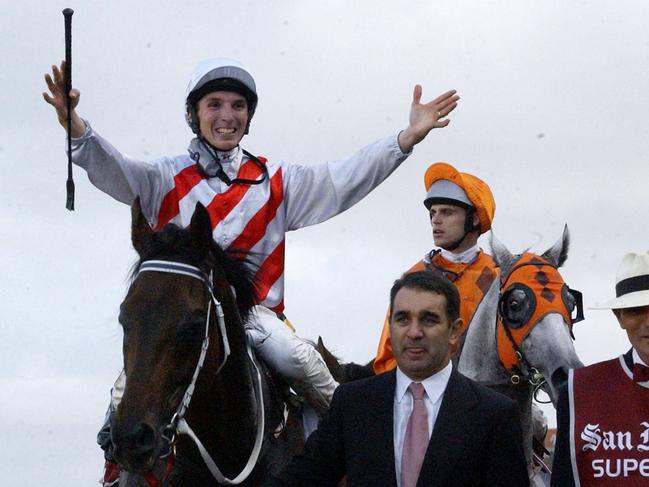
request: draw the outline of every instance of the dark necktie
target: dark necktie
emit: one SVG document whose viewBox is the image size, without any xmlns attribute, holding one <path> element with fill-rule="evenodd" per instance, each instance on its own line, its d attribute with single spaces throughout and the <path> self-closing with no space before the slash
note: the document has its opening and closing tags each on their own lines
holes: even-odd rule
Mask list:
<svg viewBox="0 0 649 487">
<path fill-rule="evenodd" d="M 409 418 L 404 439 L 401 468 L 401 487 L 415 487 L 417 482 L 429 440 L 428 429 L 428 418 L 426 406 L 424 402 L 425 389 L 421 383 L 410 383 L 409 390 L 413 398 L 413 409 Z"/>
<path fill-rule="evenodd" d="M 633 366 L 633 380 L 636 382 L 642 382 L 649 381 L 649 367 L 639 363 L 635 363 Z"/>
</svg>

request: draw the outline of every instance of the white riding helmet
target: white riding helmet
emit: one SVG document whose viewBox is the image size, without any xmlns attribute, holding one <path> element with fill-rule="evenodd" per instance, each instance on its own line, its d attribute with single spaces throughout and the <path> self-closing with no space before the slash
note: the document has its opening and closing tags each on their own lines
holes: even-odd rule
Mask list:
<svg viewBox="0 0 649 487">
<path fill-rule="evenodd" d="M 233 91 L 245 97 L 248 105 L 248 122 L 245 133 L 248 133 L 251 120 L 257 107 L 258 98 L 255 81 L 247 68 L 239 61 L 226 58 L 215 58 L 202 61 L 194 68 L 185 92 L 186 118 L 188 124 L 194 133 L 200 136 L 200 132 L 197 111 L 197 104 L 200 99 L 207 94 L 216 91 Z"/>
</svg>

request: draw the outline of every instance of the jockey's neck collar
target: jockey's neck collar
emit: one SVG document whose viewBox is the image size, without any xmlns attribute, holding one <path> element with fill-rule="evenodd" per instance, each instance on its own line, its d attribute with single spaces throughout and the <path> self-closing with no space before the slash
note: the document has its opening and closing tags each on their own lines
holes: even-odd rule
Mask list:
<svg viewBox="0 0 649 487">
<path fill-rule="evenodd" d="M 456 263 L 463 263 L 467 264 L 473 262 L 477 257 L 480 251 L 478 244 L 476 244 L 468 249 L 461 252 L 453 252 L 442 248 L 440 253 L 443 258 L 451 262 Z"/>
<path fill-rule="evenodd" d="M 233 162 L 240 150 L 240 148 L 237 144 L 237 146 L 227 151 L 216 150 L 215 153 L 221 163 L 228 163 Z"/>
<path fill-rule="evenodd" d="M 228 150 L 221 150 L 216 147 L 207 141 L 203 136 L 199 138 L 202 148 L 214 159 L 220 163 L 230 164 L 229 163 L 237 162 L 239 156 L 241 152 L 241 148 L 239 144 L 232 148 Z"/>
</svg>

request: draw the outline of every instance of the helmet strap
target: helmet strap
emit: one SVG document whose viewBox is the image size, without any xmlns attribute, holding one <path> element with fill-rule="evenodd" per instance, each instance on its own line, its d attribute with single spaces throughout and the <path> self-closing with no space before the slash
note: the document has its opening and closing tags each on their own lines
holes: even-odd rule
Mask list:
<svg viewBox="0 0 649 487">
<path fill-rule="evenodd" d="M 453 251 L 455 250 L 463 243 L 469 232 L 465 231 L 461 238 L 452 243 L 444 248 L 449 251 Z"/>
<path fill-rule="evenodd" d="M 198 140 L 203 146 L 213 159 L 217 166 L 217 171 L 215 176 L 222 180 L 226 185 L 230 186 L 233 184 L 241 184 L 258 185 L 265 181 L 268 177 L 268 170 L 265 164 L 256 157 L 244 149 L 242 149 L 243 153 L 262 169 L 262 175 L 261 179 L 256 180 L 240 178 L 231 179 L 225 172 L 219 160 L 217 151 L 219 150 L 207 141 L 202 135 L 198 135 Z"/>
<path fill-rule="evenodd" d="M 477 226 L 474 222 L 475 210 L 471 207 L 467 207 L 464 225 L 464 232 L 461 238 L 452 243 L 444 248 L 449 251 L 453 251 L 457 249 L 465 240 L 468 235 L 473 232 L 479 229 L 479 223 Z"/>
</svg>

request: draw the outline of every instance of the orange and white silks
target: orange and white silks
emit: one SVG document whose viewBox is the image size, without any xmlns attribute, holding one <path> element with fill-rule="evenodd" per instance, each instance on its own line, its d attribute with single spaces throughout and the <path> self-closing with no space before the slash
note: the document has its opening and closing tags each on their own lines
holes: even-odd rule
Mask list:
<svg viewBox="0 0 649 487">
<path fill-rule="evenodd" d="M 569 289 L 555 266 L 542 257 L 527 252 L 522 254 L 509 272 L 505 275 L 501 275 L 501 285 L 498 319 L 496 331 L 498 354 L 502 365 L 512 374 L 518 374 L 522 358 L 516 352 L 535 325 L 541 321 L 547 314 L 556 313 L 561 314 L 569 327 L 572 323 L 571 314 L 568 303 L 568 295 Z M 527 316 L 519 322 L 511 324 L 503 314 L 502 304 L 508 293 L 514 289 L 521 289 L 526 293 L 532 304 Z"/>
<path fill-rule="evenodd" d="M 423 261 L 418 262 L 403 274 L 407 274 L 428 269 L 442 271 L 456 286 L 460 295 L 460 317 L 463 322 L 462 334 L 465 333 L 476 309 L 499 272 L 491 256 L 481 250 L 475 260 L 469 264 L 455 263 L 443 258 L 438 252 L 433 255 L 430 264 Z M 391 344 L 389 325 L 389 310 L 388 308 L 385 318 L 375 360 L 373 366 L 374 372 L 378 374 L 394 369 L 396 364 Z"/>
</svg>

